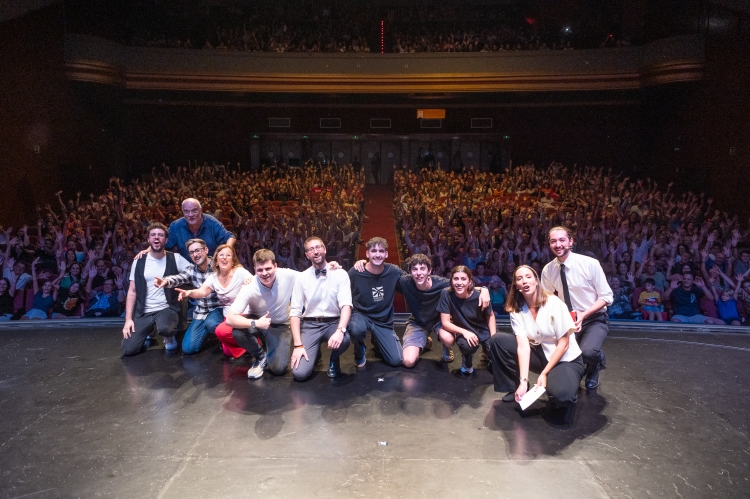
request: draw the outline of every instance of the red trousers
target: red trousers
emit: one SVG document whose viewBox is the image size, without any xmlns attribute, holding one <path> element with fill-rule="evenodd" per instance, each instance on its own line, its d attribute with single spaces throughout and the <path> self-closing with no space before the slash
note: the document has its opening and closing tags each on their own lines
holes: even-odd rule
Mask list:
<svg viewBox="0 0 750 499">
<path fill-rule="evenodd" d="M 247 352 L 246 350 L 238 345 L 234 339 L 232 333 L 233 328 L 226 323 L 226 318 L 222 323 L 216 327 L 215 334 L 221 343 L 224 354 L 229 357 L 238 358 Z"/>
</svg>

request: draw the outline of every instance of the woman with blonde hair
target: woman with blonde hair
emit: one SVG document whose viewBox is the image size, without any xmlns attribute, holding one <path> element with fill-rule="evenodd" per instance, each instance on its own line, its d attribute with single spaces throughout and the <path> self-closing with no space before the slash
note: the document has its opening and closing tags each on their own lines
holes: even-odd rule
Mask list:
<svg viewBox="0 0 750 499">
<path fill-rule="evenodd" d="M 550 406 L 555 416 L 560 417 L 566 422 L 577 399 L 577 392 L 585 371 L 580 349 L 575 338 L 575 324 L 564 302 L 554 295 L 546 294 L 541 288 L 538 275 L 534 269 L 526 265 L 515 268 L 505 311 L 509 312 L 513 334 L 501 333 L 494 335 L 490 340 L 490 357 L 493 368 L 495 392 L 509 392 L 501 399 L 505 402 L 520 401 L 528 389 L 528 375 L 530 371 L 540 373 L 536 384 L 546 389 Z"/>
</svg>

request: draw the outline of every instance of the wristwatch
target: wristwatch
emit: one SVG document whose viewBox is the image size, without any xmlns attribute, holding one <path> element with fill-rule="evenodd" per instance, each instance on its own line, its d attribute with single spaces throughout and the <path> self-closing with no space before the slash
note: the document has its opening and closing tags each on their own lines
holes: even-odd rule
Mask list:
<svg viewBox="0 0 750 499">
<path fill-rule="evenodd" d="M 252 328 L 256 328 L 256 325 L 255 320 L 251 320 L 251 326 Z"/>
<path fill-rule="evenodd" d="M 337 330 L 341 330 L 341 332 L 345 334 L 347 331 L 348 330 L 344 327 L 337 327 Z"/>
</svg>

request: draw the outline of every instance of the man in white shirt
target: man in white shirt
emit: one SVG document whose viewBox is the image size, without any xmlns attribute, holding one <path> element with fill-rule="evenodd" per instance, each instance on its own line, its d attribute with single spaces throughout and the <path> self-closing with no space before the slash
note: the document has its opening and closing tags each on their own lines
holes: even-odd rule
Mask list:
<svg viewBox="0 0 750 499">
<path fill-rule="evenodd" d="M 352 301 L 349 276 L 343 269 L 330 271 L 326 268 L 326 247 L 320 238 L 313 236 L 304 241 L 304 249 L 307 257 L 313 265 L 300 275 L 295 283 L 291 298 L 290 323 L 293 340 L 293 350 L 291 358 L 292 372 L 295 380 L 304 381 L 311 375 L 320 345 L 326 339 L 328 348 L 332 350 L 327 376 L 334 378 L 340 373 L 339 357 L 348 349 L 350 342 L 349 335 L 346 328 L 351 315 Z"/>
<path fill-rule="evenodd" d="M 541 277 L 542 288 L 545 292 L 556 295 L 565 302 L 569 310 L 573 312 L 576 329 L 576 339 L 582 351 L 583 359 L 586 366 L 586 387 L 591 390 L 599 385 L 599 371 L 606 367 L 606 356 L 601 348 L 609 329 L 609 319 L 605 308 L 613 302 L 613 294 L 600 263 L 595 259 L 572 252 L 573 239 L 567 228 L 559 226 L 549 230 L 549 240 L 550 248 L 556 257 L 544 267 Z"/>
<path fill-rule="evenodd" d="M 251 349 L 249 342 L 256 342 L 256 330 L 262 331 L 265 338 L 267 350 L 266 363 L 272 374 L 279 376 L 284 374 L 289 366 L 291 352 L 290 301 L 296 280 L 300 273 L 294 270 L 278 267 L 274 253 L 267 249 L 260 249 L 253 256 L 255 279 L 243 286 L 227 314 L 227 324 L 233 327 L 233 337 L 238 344 L 247 350 Z M 260 378 L 266 365 L 248 371 L 248 378 Z M 250 319 L 242 314 L 248 307 L 252 315 Z"/>
<path fill-rule="evenodd" d="M 147 229 L 149 248 L 146 258 L 141 258 L 132 265 L 130 275 L 130 283 L 126 300 L 126 318 L 123 330 L 122 352 L 126 356 L 135 355 L 142 350 L 147 336 L 151 334 L 155 325 L 158 333 L 165 337 L 165 348 L 172 351 L 178 347 L 175 336 L 179 319 L 178 295 L 176 290 L 156 287 L 154 279 L 177 274 L 187 269 L 190 263 L 178 254 L 166 252 L 164 248 L 168 235 L 168 229 L 162 224 L 157 222 L 151 224 Z"/>
</svg>

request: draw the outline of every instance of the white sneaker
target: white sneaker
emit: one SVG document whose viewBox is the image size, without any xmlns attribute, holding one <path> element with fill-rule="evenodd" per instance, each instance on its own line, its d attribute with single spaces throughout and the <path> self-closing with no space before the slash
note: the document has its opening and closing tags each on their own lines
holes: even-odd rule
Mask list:
<svg viewBox="0 0 750 499">
<path fill-rule="evenodd" d="M 255 361 L 252 366 L 248 371 L 247 376 L 251 379 L 257 379 L 262 377 L 264 373 L 264 370 L 267 365 L 267 356 L 263 355 L 265 356 L 261 359 Z"/>
<path fill-rule="evenodd" d="M 171 337 L 166 337 L 164 338 L 165 344 L 165 349 L 168 350 L 176 350 L 178 346 L 178 344 L 175 336 L 169 336 Z"/>
</svg>

